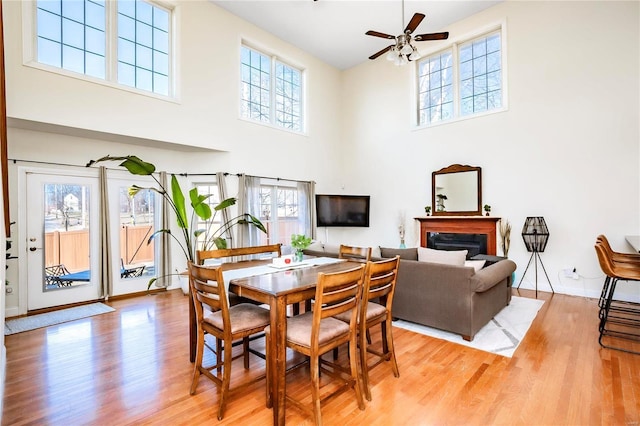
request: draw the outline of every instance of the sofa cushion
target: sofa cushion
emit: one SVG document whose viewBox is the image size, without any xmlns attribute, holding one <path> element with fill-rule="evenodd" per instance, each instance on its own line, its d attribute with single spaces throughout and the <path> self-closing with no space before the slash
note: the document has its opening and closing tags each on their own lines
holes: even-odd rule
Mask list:
<svg viewBox="0 0 640 426">
<path fill-rule="evenodd" d="M 328 244 L 326 243 L 323 245 L 325 253 L 333 253 L 338 254 L 340 249 L 340 245 L 332 244 Z"/>
<path fill-rule="evenodd" d="M 399 254 L 401 259 L 408 260 L 418 260 L 418 253 L 417 248 L 407 248 L 403 249 L 393 248 L 388 248 L 380 247 L 381 257 L 384 258 L 392 258 Z"/>
<path fill-rule="evenodd" d="M 417 247 L 418 255 L 418 261 L 436 263 L 440 263 L 457 266 L 464 266 L 468 251 L 466 250 L 451 251 L 445 250 L 438 250 L 422 247 Z"/>
</svg>

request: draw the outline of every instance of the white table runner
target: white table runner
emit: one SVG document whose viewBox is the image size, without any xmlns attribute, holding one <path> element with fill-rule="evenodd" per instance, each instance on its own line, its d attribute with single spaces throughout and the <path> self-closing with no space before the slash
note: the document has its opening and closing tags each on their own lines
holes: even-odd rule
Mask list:
<svg viewBox="0 0 640 426">
<path fill-rule="evenodd" d="M 293 264 L 286 268 L 278 268 L 266 265 L 223 271 L 223 277 L 228 290 L 228 284 L 230 280 L 254 276 L 267 274 L 294 269 L 337 263 L 346 261 L 345 259 L 341 259 L 329 257 L 319 257 L 315 258 L 311 258 L 303 260 L 302 264 Z"/>
</svg>

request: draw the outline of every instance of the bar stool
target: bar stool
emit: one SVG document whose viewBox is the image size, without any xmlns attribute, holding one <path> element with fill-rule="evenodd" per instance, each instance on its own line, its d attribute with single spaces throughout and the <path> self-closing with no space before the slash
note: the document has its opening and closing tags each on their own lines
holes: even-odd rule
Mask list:
<svg viewBox="0 0 640 426">
<path fill-rule="evenodd" d="M 602 240 L 596 240 L 595 248 L 602 271 L 607 277 L 604 284 L 600 304 L 599 344 L 603 347 L 636 354 L 640 353 L 624 347 L 610 345 L 603 342 L 605 336 L 640 342 L 640 303 L 615 300 L 614 295 L 616 287 L 618 281 L 640 281 L 640 265 L 622 262 L 615 262 L 612 253 L 608 252 Z"/>
</svg>

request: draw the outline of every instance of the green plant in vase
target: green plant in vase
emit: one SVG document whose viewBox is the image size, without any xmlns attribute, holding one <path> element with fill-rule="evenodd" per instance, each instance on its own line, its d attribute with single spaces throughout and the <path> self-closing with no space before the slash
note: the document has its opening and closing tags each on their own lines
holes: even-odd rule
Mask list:
<svg viewBox="0 0 640 426">
<path fill-rule="evenodd" d="M 199 194 L 197 188 L 192 188 L 188 194 L 192 210 L 190 220 L 187 213 L 185 196 L 175 175 L 171 173 L 170 192 L 165 188 L 155 175 L 156 168 L 153 164 L 146 162 L 135 156 L 106 156 L 96 160 L 92 160 L 86 165 L 89 167 L 100 162 L 113 161 L 122 161 L 119 165 L 133 175 L 152 176 L 158 187 L 141 187 L 133 184 L 129 189 L 128 193 L 131 198 L 142 190 L 151 190 L 162 196 L 176 216 L 177 224 L 181 231 L 181 238 L 177 237 L 170 229 L 158 229 L 149 237 L 147 244 L 151 243 L 158 234 L 167 234 L 178 244 L 184 255 L 187 262 L 195 262 L 195 254 L 198 249 L 203 250 L 222 249 L 227 248 L 226 235 L 235 226 L 241 225 L 254 226 L 266 234 L 266 229 L 259 219 L 248 213 L 242 213 L 217 227 L 213 227 L 217 213 L 235 204 L 237 200 L 233 197 L 224 200 L 212 208 L 206 201 L 211 196 Z M 147 287 L 148 289 L 160 278 L 165 276 L 151 278 Z M 196 216 L 203 225 L 197 227 Z"/>
<path fill-rule="evenodd" d="M 308 237 L 303 234 L 292 234 L 291 239 L 291 245 L 294 250 L 294 258 L 296 262 L 302 261 L 303 257 L 303 251 L 311 245 L 312 239 Z"/>
<path fill-rule="evenodd" d="M 436 208 L 438 212 L 444 212 L 445 210 L 445 208 L 444 201 L 448 199 L 448 197 L 444 194 L 436 194 L 437 199 L 436 204 Z"/>
</svg>

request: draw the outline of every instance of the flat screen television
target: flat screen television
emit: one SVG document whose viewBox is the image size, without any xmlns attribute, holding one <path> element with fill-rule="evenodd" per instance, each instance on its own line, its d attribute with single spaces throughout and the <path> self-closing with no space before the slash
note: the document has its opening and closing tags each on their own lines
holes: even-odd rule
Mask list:
<svg viewBox="0 0 640 426">
<path fill-rule="evenodd" d="M 370 200 L 370 196 L 356 195 L 326 195 L 316 194 L 316 205 L 317 227 L 369 227 Z"/>
</svg>

